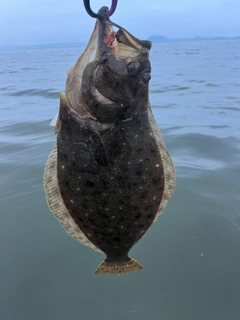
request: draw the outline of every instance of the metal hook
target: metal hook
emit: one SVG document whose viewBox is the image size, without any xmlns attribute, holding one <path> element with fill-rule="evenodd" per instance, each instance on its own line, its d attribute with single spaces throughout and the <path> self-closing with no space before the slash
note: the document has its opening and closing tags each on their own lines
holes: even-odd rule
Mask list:
<svg viewBox="0 0 240 320">
<path fill-rule="evenodd" d="M 112 0 L 112 4 L 111 7 L 108 12 L 109 16 L 110 16 L 115 12 L 117 5 L 117 1 L 119 0 Z"/>
<path fill-rule="evenodd" d="M 83 0 L 83 1 L 85 8 L 85 9 L 90 16 L 94 18 L 99 18 L 99 14 L 94 13 L 91 8 L 90 5 L 90 0 Z M 115 12 L 117 5 L 117 1 L 119 0 L 112 0 L 112 4 L 110 10 L 108 10 L 108 16 L 110 16 Z"/>
</svg>

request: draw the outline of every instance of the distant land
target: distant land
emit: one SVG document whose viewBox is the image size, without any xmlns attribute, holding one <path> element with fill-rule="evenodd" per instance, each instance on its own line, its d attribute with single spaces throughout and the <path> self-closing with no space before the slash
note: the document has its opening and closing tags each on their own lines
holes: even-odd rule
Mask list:
<svg viewBox="0 0 240 320">
<path fill-rule="evenodd" d="M 77 47 L 85 47 L 87 43 L 88 42 L 76 42 L 72 43 L 52 43 L 48 44 L 26 45 L 0 45 L 0 49 L 1 51 L 6 50 L 15 50 L 36 49 L 41 49 L 56 48 Z M 211 37 L 203 37 L 197 36 L 193 38 L 170 38 L 170 39 L 164 36 L 160 35 L 153 35 L 148 37 L 148 41 L 149 40 L 154 43 L 173 42 L 190 41 L 194 41 L 215 40 L 231 40 L 236 39 L 240 40 L 240 36 L 232 37 L 225 37 L 221 36 Z"/>
<path fill-rule="evenodd" d="M 152 35 L 147 39 L 154 43 L 165 42 L 171 42 L 188 41 L 196 41 L 213 40 L 223 40 L 236 39 L 240 39 L 240 36 L 232 37 L 217 36 L 213 37 L 203 37 L 197 36 L 193 38 L 184 38 L 168 39 L 167 37 L 160 35 Z"/>
</svg>

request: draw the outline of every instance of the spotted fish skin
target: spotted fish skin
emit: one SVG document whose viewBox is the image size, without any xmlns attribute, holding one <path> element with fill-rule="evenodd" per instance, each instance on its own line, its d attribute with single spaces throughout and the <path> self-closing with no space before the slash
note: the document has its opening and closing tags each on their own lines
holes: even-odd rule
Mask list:
<svg viewBox="0 0 240 320">
<path fill-rule="evenodd" d="M 94 155 L 92 143 L 96 143 L 91 137 L 94 133 L 77 122 L 61 103 L 60 116 L 62 123 L 61 130 L 58 136 L 58 173 L 59 185 L 64 202 L 75 222 L 93 244 L 105 253 L 108 261 L 128 259 L 128 253 L 130 249 L 143 235 L 153 222 L 162 198 L 164 184 L 163 169 L 158 147 L 147 119 L 147 110 L 141 111 L 130 121 L 117 123 L 112 130 L 104 131 L 98 135 L 99 156 Z M 105 163 L 98 159 L 107 159 Z"/>
<path fill-rule="evenodd" d="M 166 149 L 160 133 L 152 114 L 149 99 L 149 84 L 151 68 L 148 55 L 151 45 L 148 41 L 138 40 L 122 28 L 114 35 L 115 45 L 106 40 L 109 36 L 113 37 L 112 29 L 109 29 L 109 20 L 104 16 L 96 25 L 88 46 L 74 67 L 68 74 L 65 93 L 61 93 L 59 115 L 56 129 L 57 137 L 57 144 L 47 163 L 44 178 L 45 192 L 49 207 L 69 234 L 84 244 L 106 254 L 106 259 L 98 268 L 96 273 L 123 273 L 142 269 L 138 262 L 129 257 L 129 251 L 156 220 L 166 205 L 175 188 L 175 175 L 173 163 Z M 98 38 L 95 58 L 91 62 L 89 57 L 93 50 L 96 34 Z M 58 206 L 53 205 L 58 198 Z"/>
</svg>

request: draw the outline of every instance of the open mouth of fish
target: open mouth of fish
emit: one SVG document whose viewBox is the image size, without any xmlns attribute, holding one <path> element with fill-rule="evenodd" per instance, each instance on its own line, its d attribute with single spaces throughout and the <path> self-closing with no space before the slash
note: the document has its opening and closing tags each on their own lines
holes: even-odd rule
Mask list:
<svg viewBox="0 0 240 320">
<path fill-rule="evenodd" d="M 128 108 L 133 104 L 137 90 L 142 81 L 148 84 L 150 77 L 151 68 L 148 59 L 148 53 L 151 47 L 151 42 L 147 41 L 142 41 L 136 38 L 123 28 L 109 20 L 103 7 L 103 12 L 99 12 L 103 19 L 96 21 L 95 27 L 86 49 L 76 63 L 75 66 L 68 71 L 68 77 L 66 82 L 65 97 L 62 93 L 61 98 L 66 100 L 68 106 L 73 112 L 76 111 L 76 116 L 87 125 L 101 131 L 111 127 L 114 122 L 131 118 L 132 114 Z M 116 27 L 117 31 L 113 30 Z"/>
</svg>

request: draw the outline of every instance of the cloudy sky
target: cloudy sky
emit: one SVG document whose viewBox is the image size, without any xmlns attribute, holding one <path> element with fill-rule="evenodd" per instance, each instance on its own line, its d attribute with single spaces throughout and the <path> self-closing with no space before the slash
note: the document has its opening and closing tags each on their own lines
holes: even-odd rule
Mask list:
<svg viewBox="0 0 240 320">
<path fill-rule="evenodd" d="M 149 0 L 145 1 L 141 0 L 118 0 L 118 7 L 111 20 L 121 25 L 136 36 L 143 39 L 147 38 L 151 35 L 161 35 L 171 38 L 203 36 L 240 36 L 240 0 Z M 85 11 L 82 0 L 0 0 L 0 45 L 6 45 L 13 44 L 17 45 L 28 44 L 38 44 L 87 41 L 93 28 L 94 21 Z M 98 11 L 101 6 L 111 6 L 111 0 L 91 0 L 91 5 L 94 11 Z"/>
</svg>

